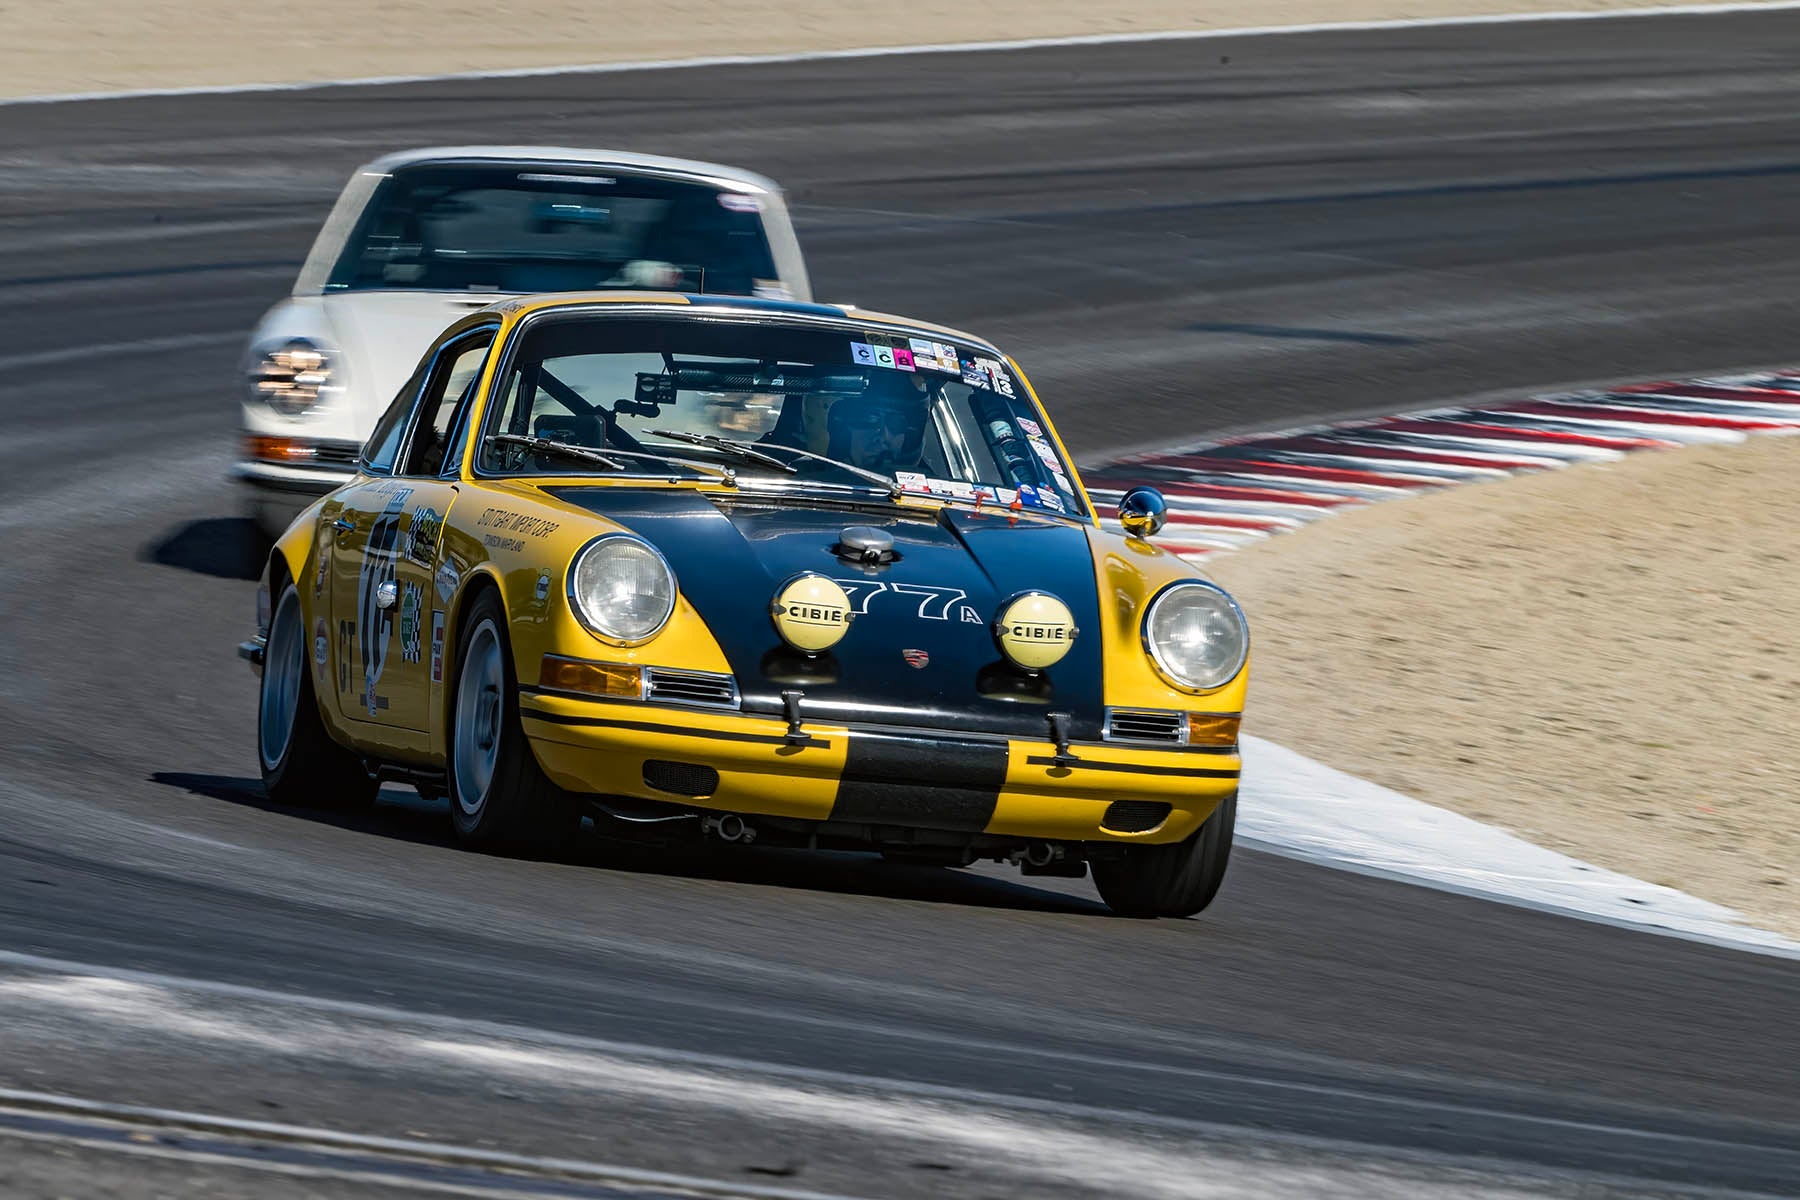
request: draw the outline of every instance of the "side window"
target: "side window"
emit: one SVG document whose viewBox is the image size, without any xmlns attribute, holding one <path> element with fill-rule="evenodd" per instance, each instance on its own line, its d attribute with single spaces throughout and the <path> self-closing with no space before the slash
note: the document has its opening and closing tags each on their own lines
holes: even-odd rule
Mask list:
<svg viewBox="0 0 1800 1200">
<path fill-rule="evenodd" d="M 425 368 L 423 365 L 402 388 L 381 417 L 361 453 L 362 462 L 370 472 L 380 474 L 391 474 Z"/>
<path fill-rule="evenodd" d="M 494 335 L 494 330 L 482 330 L 445 348 L 436 358 L 418 405 L 419 416 L 406 451 L 405 462 L 399 474 L 411 476 L 435 476 L 442 472 L 453 442 L 452 431 L 463 408 L 471 402 Z"/>
</svg>

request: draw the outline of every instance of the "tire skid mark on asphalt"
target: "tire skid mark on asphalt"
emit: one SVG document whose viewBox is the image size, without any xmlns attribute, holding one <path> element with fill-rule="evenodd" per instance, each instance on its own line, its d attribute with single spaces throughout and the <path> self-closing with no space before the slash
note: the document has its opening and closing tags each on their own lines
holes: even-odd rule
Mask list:
<svg viewBox="0 0 1800 1200">
<path fill-rule="evenodd" d="M 848 1200 L 842 1196 L 810 1190 L 728 1182 L 573 1159 L 514 1154 L 409 1138 L 387 1138 L 190 1112 L 95 1102 L 60 1095 L 0 1090 L 0 1138 L 23 1138 L 117 1153 L 152 1156 L 310 1178 L 375 1183 L 467 1196 L 550 1196 L 619 1200 L 657 1200 L 662 1197 L 712 1197 L 718 1200 Z"/>
<path fill-rule="evenodd" d="M 1641 450 L 1736 442 L 1752 435 L 1800 434 L 1800 369 L 1530 396 L 1508 404 L 1439 408 L 1236 437 L 1112 459 L 1087 468 L 1083 474 L 1104 521 L 1116 527 L 1117 505 L 1125 490 L 1140 483 L 1160 488 L 1169 502 L 1168 525 L 1158 544 L 1194 561 L 1300 527 L 1341 509 L 1465 483 L 1593 461 L 1610 461 Z"/>
</svg>

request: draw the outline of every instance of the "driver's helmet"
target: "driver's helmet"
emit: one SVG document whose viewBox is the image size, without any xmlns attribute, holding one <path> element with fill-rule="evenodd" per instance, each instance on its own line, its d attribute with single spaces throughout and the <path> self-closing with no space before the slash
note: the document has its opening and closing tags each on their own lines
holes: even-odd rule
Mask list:
<svg viewBox="0 0 1800 1200">
<path fill-rule="evenodd" d="M 913 373 L 881 371 L 871 375 L 867 389 L 860 395 L 848 395 L 835 400 L 826 419 L 829 436 L 828 455 L 881 473 L 918 469 L 922 456 L 928 401 L 924 383 Z"/>
</svg>

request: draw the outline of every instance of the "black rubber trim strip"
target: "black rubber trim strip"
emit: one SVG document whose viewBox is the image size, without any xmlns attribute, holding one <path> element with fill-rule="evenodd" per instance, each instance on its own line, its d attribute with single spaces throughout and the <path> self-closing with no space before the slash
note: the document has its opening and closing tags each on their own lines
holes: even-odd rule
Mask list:
<svg viewBox="0 0 1800 1200">
<path fill-rule="evenodd" d="M 1059 762 L 1054 756 L 1029 756 L 1026 761 L 1028 765 L 1060 766 L 1066 769 L 1080 769 L 1137 774 L 1205 778 L 1239 778 L 1241 770 L 1176 767 L 1172 766 L 1139 765 L 1079 759 L 1072 762 L 1065 760 Z"/>
<path fill-rule="evenodd" d="M 672 727 L 658 723 L 551 713 L 521 705 L 520 714 L 554 724 L 610 727 L 721 740 L 768 744 L 792 744 L 785 735 L 771 735 Z M 1147 765 L 1141 766 L 1083 760 L 1062 766 L 1139 774 L 1207 778 L 1237 778 L 1240 770 Z M 548 695 L 607 705 L 631 705 L 655 711 L 662 707 L 643 701 L 568 693 L 521 684 L 517 689 L 521 696 Z M 852 735 L 895 734 L 930 739 L 933 735 L 923 735 L 917 730 L 905 727 L 869 724 L 852 724 L 845 726 Z M 1237 754 L 1238 747 L 1155 747 L 1147 745 L 1141 748 L 1161 753 Z M 1008 745 L 1030 739 L 984 734 L 954 734 L 953 741 L 979 740 Z M 1128 749 L 1140 748 L 1115 742 L 1071 742 L 1071 748 Z M 1051 756 L 1034 756 L 1027 759 L 1029 765 L 1058 765 Z M 830 740 L 809 734 L 803 745 L 829 747 Z M 697 711 L 740 712 L 712 706 L 692 706 Z"/>
<path fill-rule="evenodd" d="M 520 716 L 550 723 L 575 726 L 595 726 L 706 739 L 777 745 L 791 745 L 786 735 L 709 730 L 666 725 L 653 722 L 621 720 L 608 718 L 552 713 L 532 708 L 520 707 Z M 808 735 L 803 745 L 825 748 L 830 746 L 830 740 Z"/>
<path fill-rule="evenodd" d="M 638 698 L 600 696 L 590 693 L 522 684 L 516 689 L 521 697 L 533 697 L 540 696 L 599 704 L 637 706 L 640 710 L 659 711 L 674 709 L 683 712 L 702 712 L 742 714 L 741 705 L 706 702 L 682 702 L 665 699 L 650 701 Z"/>
<path fill-rule="evenodd" d="M 1141 750 L 1175 754 L 1237 755 L 1240 751 L 1240 746 L 1191 746 L 1168 743 L 1130 742 L 1115 740 L 1086 741 L 1072 740 L 1069 744 L 1071 748 Z M 843 727 L 853 734 L 892 734 L 898 736 L 936 736 L 933 732 L 920 727 L 871 722 L 838 721 L 818 718 L 817 723 Z M 951 736 L 956 740 L 979 740 L 1002 744 L 1049 744 L 1047 737 L 1034 738 L 1018 734 L 994 733 L 983 731 L 959 731 Z M 773 711 L 756 715 L 777 716 Z"/>
<path fill-rule="evenodd" d="M 1140 740 L 1115 738 L 1098 742 L 1070 741 L 1070 747 L 1113 748 L 1132 750 L 1147 750 L 1163 753 L 1179 753 L 1217 755 L 1237 755 L 1241 748 L 1235 744 L 1228 746 L 1199 746 L 1157 742 L 1152 740 Z"/>
</svg>

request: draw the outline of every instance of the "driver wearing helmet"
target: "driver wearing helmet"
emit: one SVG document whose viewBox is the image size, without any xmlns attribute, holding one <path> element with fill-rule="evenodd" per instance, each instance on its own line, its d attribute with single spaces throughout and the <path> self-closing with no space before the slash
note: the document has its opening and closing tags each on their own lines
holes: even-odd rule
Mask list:
<svg viewBox="0 0 1800 1200">
<path fill-rule="evenodd" d="M 929 400 L 925 382 L 915 374 L 883 371 L 874 373 L 864 394 L 840 397 L 832 406 L 827 417 L 829 443 L 826 455 L 886 474 L 920 468 Z"/>
</svg>

